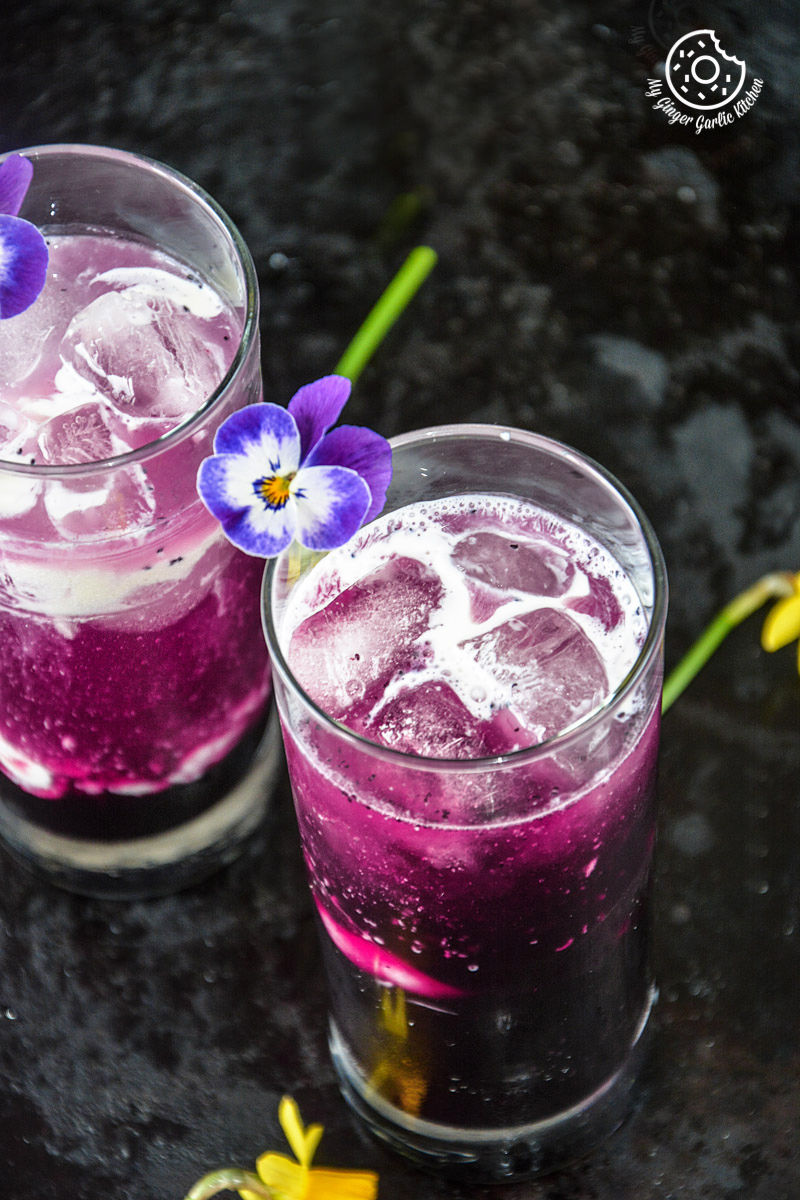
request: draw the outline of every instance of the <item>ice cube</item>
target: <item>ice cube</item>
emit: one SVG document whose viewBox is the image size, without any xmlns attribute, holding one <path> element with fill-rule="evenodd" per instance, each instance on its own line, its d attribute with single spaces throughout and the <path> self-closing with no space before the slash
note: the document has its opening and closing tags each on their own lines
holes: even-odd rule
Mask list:
<svg viewBox="0 0 800 1200">
<path fill-rule="evenodd" d="M 114 436 L 109 428 L 103 406 L 95 402 L 88 402 L 50 418 L 39 432 L 38 443 L 41 458 L 45 464 L 70 464 L 96 462 L 111 457 L 125 449 Z"/>
<path fill-rule="evenodd" d="M 601 657 L 589 637 L 569 615 L 548 607 L 543 607 L 516 617 L 462 644 L 472 654 L 479 665 L 497 681 L 500 693 L 507 697 L 509 708 L 522 723 L 527 733 L 520 736 L 520 744 L 531 744 L 561 731 L 602 702 L 608 691 L 608 680 Z"/>
<path fill-rule="evenodd" d="M 97 404 L 102 412 L 102 418 L 112 436 L 115 454 L 135 449 L 155 440 L 174 427 L 174 420 L 137 416 L 134 410 L 121 411 L 110 404 L 92 383 L 79 374 L 71 363 L 62 363 L 55 377 L 56 389 L 54 393 L 40 400 L 25 398 L 22 402 L 26 413 L 39 424 L 53 417 L 77 408 L 83 404 Z"/>
<path fill-rule="evenodd" d="M 104 535 L 114 531 L 140 533 L 151 524 L 155 507 L 152 488 L 143 469 L 136 464 L 114 470 L 98 472 L 97 477 L 85 477 L 66 480 L 46 480 L 44 498 L 48 515 L 57 532 L 66 538 Z"/>
<path fill-rule="evenodd" d="M 69 298 L 56 277 L 51 272 L 47 278 L 44 289 L 37 299 L 28 309 L 14 317 L 0 321 L 0 391 L 6 391 L 27 379 L 41 361 L 45 347 L 51 335 L 56 339 L 60 338 L 69 318 L 68 312 Z"/>
<path fill-rule="evenodd" d="M 504 749 L 493 735 L 493 725 L 474 717 L 447 683 L 427 680 L 414 687 L 412 675 L 408 675 L 408 684 L 357 729 L 372 740 L 397 750 L 429 757 L 458 759 L 489 756 Z"/>
<path fill-rule="evenodd" d="M 459 541 L 452 556 L 466 576 L 500 590 L 514 589 L 529 594 L 553 597 L 563 595 L 569 588 L 574 572 L 574 566 L 564 551 L 543 539 L 535 541 L 486 531 L 469 534 Z"/>
<path fill-rule="evenodd" d="M 18 408 L 0 400 L 0 458 L 10 461 L 25 461 L 24 455 L 35 438 L 35 426 Z"/>
<path fill-rule="evenodd" d="M 592 575 L 586 572 L 589 586 L 589 595 L 570 601 L 569 606 L 573 611 L 581 612 L 598 620 L 606 631 L 614 629 L 625 618 L 622 607 L 610 581 L 606 577 Z"/>
<path fill-rule="evenodd" d="M 380 696 L 389 677 L 413 666 L 422 652 L 414 643 L 428 628 L 431 614 L 440 601 L 442 590 L 441 580 L 415 559 L 397 558 L 347 588 L 298 626 L 291 638 L 288 657 L 297 679 L 310 696 L 330 715 L 339 718 L 356 706 L 368 711 Z"/>
<path fill-rule="evenodd" d="M 72 318 L 61 344 L 60 357 L 94 385 L 121 413 L 146 418 L 179 420 L 194 411 L 211 394 L 226 372 L 222 352 L 207 336 L 203 324 L 183 304 L 168 297 L 164 287 L 155 290 L 138 283 L 123 290 L 107 292 L 94 300 Z"/>
</svg>

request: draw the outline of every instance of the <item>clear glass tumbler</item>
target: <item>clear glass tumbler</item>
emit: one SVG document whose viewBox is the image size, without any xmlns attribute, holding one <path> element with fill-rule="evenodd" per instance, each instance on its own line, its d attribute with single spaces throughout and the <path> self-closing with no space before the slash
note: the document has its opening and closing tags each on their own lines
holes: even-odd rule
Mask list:
<svg viewBox="0 0 800 1200">
<path fill-rule="evenodd" d="M 266 732 L 271 680 L 260 627 L 260 563 L 233 549 L 196 495 L 196 472 L 221 421 L 235 409 L 261 399 L 257 284 L 251 256 L 235 227 L 216 203 L 191 181 L 161 164 L 124 152 L 95 146 L 55 145 L 23 150 L 35 170 L 21 213 L 49 238 L 75 239 L 66 266 L 29 311 L 4 323 L 0 353 L 0 408 L 17 393 L 10 336 L 45 339 L 42 355 L 59 354 L 89 398 L 78 417 L 90 436 L 109 437 L 137 428 L 134 446 L 89 462 L 80 447 L 60 466 L 28 452 L 0 460 L 0 835 L 15 854 L 62 886 L 101 896 L 151 895 L 179 889 L 234 857 L 264 812 L 278 735 Z M 228 325 L 213 325 L 228 366 L 218 384 L 187 405 L 179 392 L 185 347 L 166 324 L 147 324 L 164 278 L 124 264 L 152 251 L 177 265 L 193 297 L 204 297 L 201 316 L 224 311 Z M 85 249 L 109 267 L 109 279 L 132 285 L 131 320 L 100 316 L 94 342 L 86 331 L 98 310 L 87 306 L 62 341 L 51 345 L 59 307 L 69 303 Z M 97 415 L 97 362 L 108 352 L 104 380 L 125 391 L 123 374 L 144 375 L 159 394 L 159 370 L 170 374 L 170 403 L 139 414 L 138 397 L 128 412 L 123 401 L 110 406 L 111 434 Z M 42 396 L 45 415 L 59 411 L 55 398 Z M 21 391 L 34 389 L 38 365 Z"/>
<path fill-rule="evenodd" d="M 531 433 L 491 426 L 467 425 L 428 429 L 393 439 L 394 474 L 385 511 L 395 528 L 411 528 L 420 503 L 448 496 L 502 495 L 530 500 L 558 523 L 569 521 L 607 549 L 629 580 L 643 616 L 626 675 L 608 696 L 564 730 L 526 749 L 479 758 L 430 758 L 377 744 L 329 717 L 298 684 L 288 647 L 287 608 L 319 557 L 288 552 L 269 567 L 265 580 L 265 628 L 291 781 L 322 941 L 330 993 L 330 1046 L 344 1095 L 370 1128 L 393 1147 L 423 1164 L 477 1179 L 509 1179 L 548 1170 L 583 1153 L 617 1126 L 627 1112 L 655 990 L 648 960 L 649 901 L 656 815 L 655 790 L 666 588 L 663 559 L 648 521 L 631 497 L 607 472 L 574 450 Z M 366 642 L 380 653 L 381 600 L 359 602 L 373 627 Z M 355 562 L 372 539 L 371 527 L 354 544 Z M 347 633 L 351 660 L 360 642 L 351 625 Z M 345 590 L 336 601 L 338 621 L 352 594 Z"/>
</svg>

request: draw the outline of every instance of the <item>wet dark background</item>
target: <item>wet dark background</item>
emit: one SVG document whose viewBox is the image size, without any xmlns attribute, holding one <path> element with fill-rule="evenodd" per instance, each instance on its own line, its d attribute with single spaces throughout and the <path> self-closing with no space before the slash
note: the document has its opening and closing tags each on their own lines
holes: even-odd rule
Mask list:
<svg viewBox="0 0 800 1200">
<path fill-rule="evenodd" d="M 714 611 L 767 569 L 800 569 L 800 304 L 797 287 L 800 175 L 800 14 L 793 0 L 696 4 L 545 0 L 105 0 L 39 0 L 1 15 L 0 151 L 51 141 L 97 141 L 141 152 L 173 164 L 210 190 L 235 219 L 253 251 L 261 283 L 266 398 L 285 403 L 297 386 L 330 370 L 371 303 L 413 243 L 427 240 L 441 255 L 434 275 L 362 377 L 346 415 L 388 434 L 435 422 L 476 419 L 521 425 L 568 441 L 614 470 L 648 510 L 663 545 L 673 588 L 666 655 L 673 664 Z M 0 1191 L 7 1200 L 178 1200 L 205 1170 L 283 1146 L 275 1109 L 284 1090 L 326 1127 L 319 1162 L 378 1169 L 381 1199 L 495 1197 L 499 1200 L 795 1199 L 800 1192 L 800 686 L 791 649 L 769 657 L 758 648 L 758 618 L 741 627 L 664 721 L 656 953 L 661 990 L 652 1052 L 633 1117 L 595 1156 L 547 1180 L 488 1190 L 462 1188 L 423 1176 L 382 1151 L 358 1129 L 338 1095 L 324 1042 L 325 995 L 286 785 L 279 788 L 267 826 L 241 861 L 205 885 L 174 898 L 125 906 L 79 899 L 34 881 L 3 854 L 0 890 Z M 709 26 L 765 85 L 753 109 L 724 130 L 700 133 L 670 125 L 643 92 L 675 34 Z"/>
</svg>

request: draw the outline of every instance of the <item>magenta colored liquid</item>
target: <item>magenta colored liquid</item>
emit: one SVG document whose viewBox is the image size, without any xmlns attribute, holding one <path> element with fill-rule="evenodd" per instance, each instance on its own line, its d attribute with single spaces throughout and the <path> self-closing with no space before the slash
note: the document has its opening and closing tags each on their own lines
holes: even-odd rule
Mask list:
<svg viewBox="0 0 800 1200">
<path fill-rule="evenodd" d="M 260 636 L 258 601 L 261 564 L 232 550 L 193 492 L 197 462 L 209 450 L 213 428 L 141 462 L 57 480 L 4 475 L 0 511 L 0 769 L 0 794 L 7 809 L 48 831 L 90 841 L 117 841 L 171 830 L 217 803 L 246 773 L 264 725 L 270 678 Z M 0 329 L 0 459 L 48 465 L 90 463 L 144 447 L 191 415 L 220 384 L 239 344 L 242 318 L 185 267 L 146 245 L 101 236 L 73 235 L 51 238 L 47 289 L 32 308 Z"/>
<path fill-rule="evenodd" d="M 474 771 L 412 758 L 387 760 L 344 741 L 313 721 L 283 722 L 288 761 L 313 893 L 320 913 L 338 1037 L 364 1087 L 411 1116 L 442 1125 L 475 1128 L 531 1124 L 583 1102 L 623 1065 L 650 1005 L 650 978 L 645 961 L 659 713 L 654 709 L 634 721 L 608 720 L 604 734 L 540 756 Z M 646 632 L 630 584 L 609 555 L 535 509 L 477 498 L 393 513 L 350 554 L 326 558 L 286 619 L 287 658 L 305 691 L 342 724 L 394 750 L 461 761 L 506 753 L 556 734 L 601 704 L 633 664 Z"/>
</svg>

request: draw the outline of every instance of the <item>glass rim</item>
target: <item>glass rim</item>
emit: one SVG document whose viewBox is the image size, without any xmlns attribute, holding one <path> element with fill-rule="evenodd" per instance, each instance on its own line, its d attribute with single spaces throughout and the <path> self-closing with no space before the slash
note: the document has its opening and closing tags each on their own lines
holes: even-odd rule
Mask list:
<svg viewBox="0 0 800 1200">
<path fill-rule="evenodd" d="M 662 550 L 650 521 L 632 494 L 612 473 L 589 456 L 553 438 L 513 427 L 486 423 L 465 423 L 426 427 L 389 438 L 392 450 L 412 444 L 449 438 L 485 437 L 508 441 L 514 439 L 551 452 L 596 476 L 603 485 L 611 488 L 630 510 L 642 533 L 652 574 L 654 597 L 647 633 L 634 662 L 613 691 L 598 705 L 565 729 L 535 744 L 497 755 L 460 759 L 426 756 L 385 746 L 359 734 L 325 712 L 306 692 L 295 677 L 282 651 L 273 619 L 271 596 L 278 566 L 288 551 L 267 562 L 263 576 L 261 599 L 262 624 L 273 667 L 287 687 L 296 694 L 317 720 L 352 746 L 381 760 L 411 768 L 450 772 L 469 772 L 503 768 L 548 755 L 570 744 L 597 726 L 622 703 L 639 679 L 645 674 L 660 650 L 666 618 L 668 591 L 667 572 Z M 500 489 L 492 494 L 504 495 Z"/>
<path fill-rule="evenodd" d="M 158 455 L 191 434 L 233 384 L 250 352 L 258 332 L 259 296 L 256 272 L 251 253 L 236 225 L 219 203 L 199 185 L 175 168 L 140 153 L 88 143 L 47 143 L 1 153 L 0 163 L 14 153 L 35 160 L 62 154 L 121 161 L 130 166 L 147 168 L 187 194 L 208 210 L 231 242 L 243 271 L 245 311 L 243 324 L 236 352 L 222 380 L 197 408 L 164 433 L 140 447 L 106 458 L 83 463 L 59 464 L 32 464 L 0 459 L 0 473 L 38 479 L 89 476 L 138 463 Z"/>
</svg>

